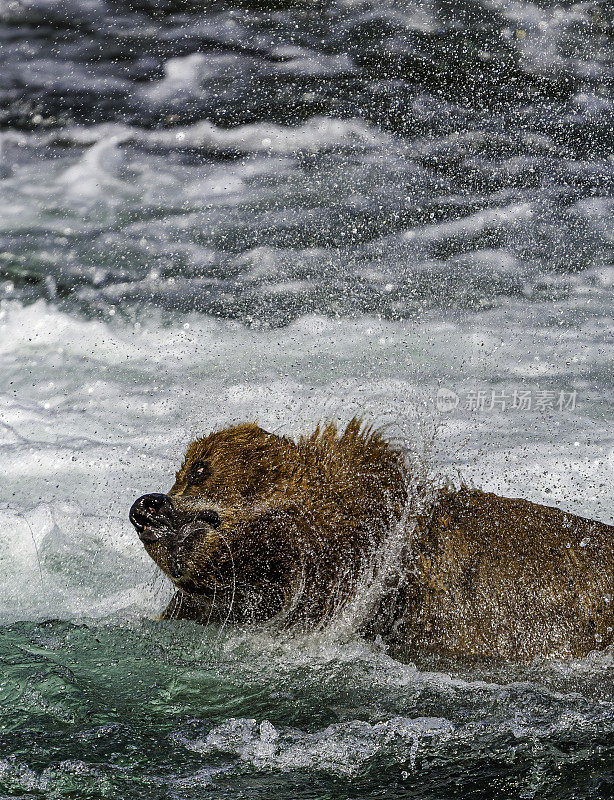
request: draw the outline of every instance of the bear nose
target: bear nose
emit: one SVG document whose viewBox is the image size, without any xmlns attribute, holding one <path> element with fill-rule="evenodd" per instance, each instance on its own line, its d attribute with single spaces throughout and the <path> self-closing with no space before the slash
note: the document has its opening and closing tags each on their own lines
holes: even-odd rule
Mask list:
<svg viewBox="0 0 614 800">
<path fill-rule="evenodd" d="M 129 513 L 129 518 L 136 530 L 141 540 L 150 542 L 155 541 L 160 537 L 156 530 L 170 522 L 169 515 L 173 510 L 172 500 L 166 494 L 152 493 L 139 497 L 132 506 Z"/>
</svg>

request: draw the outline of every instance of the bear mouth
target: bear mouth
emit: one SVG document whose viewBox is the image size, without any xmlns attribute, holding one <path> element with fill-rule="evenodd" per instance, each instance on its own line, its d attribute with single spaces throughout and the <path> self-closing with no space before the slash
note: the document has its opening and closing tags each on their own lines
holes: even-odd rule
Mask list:
<svg viewBox="0 0 614 800">
<path fill-rule="evenodd" d="M 178 508 L 169 495 L 149 494 L 138 498 L 130 509 L 129 518 L 138 535 L 151 557 L 158 563 L 161 553 L 164 561 L 163 568 L 175 583 L 185 589 L 195 593 L 205 593 L 209 589 L 185 574 L 192 572 L 194 566 L 192 556 L 195 549 L 207 535 L 215 532 L 221 525 L 221 518 L 214 509 L 184 510 Z"/>
<path fill-rule="evenodd" d="M 177 507 L 171 496 L 157 493 L 152 493 L 139 497 L 133 504 L 129 513 L 129 519 L 136 530 L 139 537 L 144 543 L 151 543 L 171 539 L 179 544 L 197 528 L 218 529 L 221 524 L 221 518 L 215 509 L 182 510 Z"/>
</svg>

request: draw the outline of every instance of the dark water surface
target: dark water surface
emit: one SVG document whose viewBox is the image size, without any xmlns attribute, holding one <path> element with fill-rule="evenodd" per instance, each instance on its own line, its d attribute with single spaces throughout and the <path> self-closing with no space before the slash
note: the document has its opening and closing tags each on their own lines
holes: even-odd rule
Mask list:
<svg viewBox="0 0 614 800">
<path fill-rule="evenodd" d="M 264 427 L 297 436 L 321 419 L 361 414 L 394 427 L 410 446 L 437 427 L 439 446 L 421 453 L 433 469 L 462 475 L 483 487 L 614 522 L 614 332 L 612 327 L 614 174 L 613 3 L 509 0 L 186 2 L 179 0 L 0 0 L 0 798 L 302 798 L 361 798 L 583 800 L 614 797 L 614 665 L 611 651 L 570 663 L 526 667 L 416 661 L 415 653 L 393 654 L 357 638 L 352 621 L 313 640 L 150 622 L 169 596 L 126 521 L 131 502 L 143 492 L 167 490 L 189 438 L 233 420 L 258 419 Z M 550 407 L 468 409 L 468 393 L 519 390 L 555 396 Z M 432 403 L 440 386 L 462 397 L 457 410 L 439 415 Z M 577 392 L 577 407 L 557 409 L 559 392 Z"/>
<path fill-rule="evenodd" d="M 595 657 L 582 665 L 520 669 L 471 666 L 467 675 L 449 662 L 436 665 L 448 672 L 419 670 L 357 640 L 344 643 L 323 639 L 308 642 L 206 631 L 186 623 L 173 627 L 157 624 L 87 626 L 52 622 L 15 624 L 3 630 L 1 638 L 3 723 L 0 743 L 13 754 L 0 761 L 0 785 L 10 796 L 152 798 L 246 797 L 349 798 L 609 797 L 614 793 L 613 758 L 614 667 L 611 656 Z"/>
<path fill-rule="evenodd" d="M 609 2 L 539 3 L 475 0 L 414 2 L 137 2 L 2 0 L 1 19 L 0 137 L 4 219 L 0 228 L 0 286 L 9 297 L 59 299 L 61 306 L 104 315 L 148 304 L 175 311 L 193 309 L 260 325 L 282 324 L 306 313 L 377 314 L 393 319 L 414 318 L 431 308 L 481 309 L 511 298 L 558 300 L 611 285 L 612 242 L 613 134 L 613 12 Z"/>
</svg>

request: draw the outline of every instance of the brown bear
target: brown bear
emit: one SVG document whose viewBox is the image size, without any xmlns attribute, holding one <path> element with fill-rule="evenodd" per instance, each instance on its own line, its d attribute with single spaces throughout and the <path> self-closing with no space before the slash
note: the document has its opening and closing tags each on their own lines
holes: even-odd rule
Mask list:
<svg viewBox="0 0 614 800">
<path fill-rule="evenodd" d="M 184 618 L 205 622 L 266 622 L 313 629 L 327 624 L 353 604 L 361 609 L 360 628 L 365 635 L 380 635 L 412 652 L 489 657 L 523 662 L 539 657 L 579 657 L 614 644 L 614 527 L 519 499 L 508 499 L 474 489 L 432 485 L 413 474 L 401 450 L 388 443 L 381 434 L 353 419 L 341 433 L 333 423 L 317 428 L 311 436 L 294 440 L 264 431 L 254 423 L 240 424 L 198 439 L 190 445 L 169 494 L 147 494 L 135 501 L 129 517 L 150 556 L 179 589 L 161 618 Z"/>
</svg>

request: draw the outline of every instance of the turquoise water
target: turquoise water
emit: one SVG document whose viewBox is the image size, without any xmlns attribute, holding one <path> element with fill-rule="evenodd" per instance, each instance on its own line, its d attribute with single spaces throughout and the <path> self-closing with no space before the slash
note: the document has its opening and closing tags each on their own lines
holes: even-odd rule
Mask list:
<svg viewBox="0 0 614 800">
<path fill-rule="evenodd" d="M 574 664 L 519 668 L 433 663 L 413 666 L 359 640 L 335 641 L 331 639 L 287 640 L 262 632 L 239 633 L 179 624 L 127 621 L 122 624 L 18 623 L 1 629 L 0 793 L 10 797 L 123 798 L 453 798 L 602 798 L 614 795 L 614 660 L 605 653 Z"/>
</svg>

